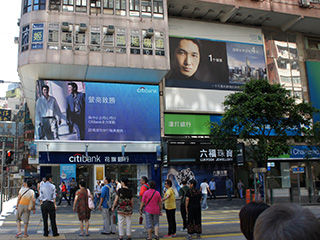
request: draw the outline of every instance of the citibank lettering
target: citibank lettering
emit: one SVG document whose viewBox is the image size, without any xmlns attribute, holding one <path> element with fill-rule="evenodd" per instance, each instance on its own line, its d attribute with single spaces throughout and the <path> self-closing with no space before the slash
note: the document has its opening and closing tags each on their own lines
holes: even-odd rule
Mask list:
<svg viewBox="0 0 320 240">
<path fill-rule="evenodd" d="M 91 156 L 86 156 L 79 154 L 75 154 L 74 156 L 70 156 L 69 158 L 69 162 L 72 163 L 101 163 L 101 160 L 99 155 Z"/>
</svg>

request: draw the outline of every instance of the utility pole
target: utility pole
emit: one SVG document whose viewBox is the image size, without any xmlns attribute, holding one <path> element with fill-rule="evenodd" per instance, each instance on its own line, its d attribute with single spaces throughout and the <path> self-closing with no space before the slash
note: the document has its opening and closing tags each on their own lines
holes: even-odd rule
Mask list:
<svg viewBox="0 0 320 240">
<path fill-rule="evenodd" d="M 5 142 L 3 142 L 2 149 L 2 154 L 1 169 L 2 174 L 1 175 L 1 197 L 0 195 L 1 199 L 0 206 L 1 210 L 0 208 L 0 213 L 2 212 L 3 206 L 3 199 L 4 193 L 3 195 L 4 185 L 3 187 L 4 181 L 4 170 L 3 170 L 5 158 Z"/>
</svg>

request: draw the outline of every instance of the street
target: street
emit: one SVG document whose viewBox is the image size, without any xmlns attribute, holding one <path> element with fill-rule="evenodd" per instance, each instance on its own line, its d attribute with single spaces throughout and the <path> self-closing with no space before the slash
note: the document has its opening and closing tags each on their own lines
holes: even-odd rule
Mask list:
<svg viewBox="0 0 320 240">
<path fill-rule="evenodd" d="M 226 199 L 219 199 L 215 200 L 208 200 L 209 209 L 202 212 L 202 226 L 203 230 L 202 239 L 229 240 L 245 240 L 240 230 L 238 214 L 240 209 L 245 203 L 245 199 L 235 199 L 232 201 L 226 201 Z M 71 206 L 70 208 L 65 201 L 62 205 L 58 207 L 57 214 L 57 223 L 60 236 L 53 238 L 51 234 L 48 238 L 43 237 L 43 227 L 41 213 L 38 205 L 37 208 L 36 214 L 31 216 L 28 231 L 29 236 L 28 239 L 66 239 L 70 240 L 75 239 L 83 239 L 83 237 L 79 237 L 79 224 L 76 213 L 72 212 Z M 11 213 L 9 212 L 7 216 L 2 216 L 0 220 L 0 226 L 0 239 L 16 239 L 17 228 L 15 220 L 15 215 L 12 213 L 13 207 Z M 114 235 L 102 235 L 100 234 L 102 227 L 102 219 L 101 212 L 97 211 L 92 213 L 90 221 L 90 226 L 89 230 L 90 236 L 84 239 L 118 239 L 118 232 Z M 138 224 L 139 220 L 138 207 L 138 200 L 135 200 L 135 204 L 134 213 L 132 217 L 132 239 L 146 239 L 146 234 L 142 234 L 143 226 Z M 179 231 L 182 227 L 182 221 L 179 210 L 176 212 L 177 230 L 177 237 L 174 239 L 185 239 L 187 233 Z M 160 217 L 160 237 L 167 234 L 167 222 L 165 214 L 164 216 Z M 307 206 L 319 218 L 320 216 L 320 206 L 314 205 Z"/>
</svg>

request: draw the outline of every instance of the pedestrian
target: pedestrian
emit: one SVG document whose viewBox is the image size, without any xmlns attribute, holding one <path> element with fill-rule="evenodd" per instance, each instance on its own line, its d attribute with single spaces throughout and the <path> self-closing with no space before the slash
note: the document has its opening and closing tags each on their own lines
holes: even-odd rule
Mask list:
<svg viewBox="0 0 320 240">
<path fill-rule="evenodd" d="M 101 234 L 106 235 L 115 234 L 116 230 L 116 226 L 114 220 L 113 222 L 113 217 L 114 213 L 112 210 L 112 204 L 110 204 L 112 196 L 115 192 L 113 187 L 111 184 L 111 178 L 107 177 L 105 177 L 104 181 L 104 185 L 102 189 L 101 198 L 100 196 L 99 210 L 102 211 L 103 225 L 103 229 L 101 233 Z"/>
<path fill-rule="evenodd" d="M 62 181 L 59 187 L 60 189 L 61 194 L 60 197 L 59 201 L 57 205 L 60 205 L 62 200 L 62 198 L 66 198 L 65 199 L 68 203 L 69 206 L 70 204 L 70 202 L 67 198 L 67 189 L 64 181 Z"/>
<path fill-rule="evenodd" d="M 197 182 L 195 179 L 193 179 L 189 181 L 189 189 L 186 196 L 186 210 L 188 218 L 188 232 L 187 239 L 192 239 L 192 234 L 196 234 L 198 239 L 201 238 L 202 229 L 201 222 L 201 204 L 200 204 L 202 196 L 202 193 L 196 188 Z"/>
<path fill-rule="evenodd" d="M 175 193 L 172 187 L 172 182 L 170 179 L 166 179 L 168 180 L 165 180 L 165 186 L 167 190 L 162 201 L 165 205 L 166 214 L 168 223 L 168 234 L 162 237 L 167 238 L 176 237 L 176 221 L 175 217 L 176 205 L 175 199 L 176 201 L 175 194 Z"/>
<path fill-rule="evenodd" d="M 207 200 L 208 192 L 209 192 L 211 196 L 211 194 L 208 183 L 207 184 L 207 179 L 203 179 L 205 180 L 200 184 L 200 190 L 202 194 L 202 210 L 207 210 L 209 208 L 207 204 Z"/>
<path fill-rule="evenodd" d="M 179 195 L 181 200 L 180 206 L 180 210 L 181 216 L 183 220 L 183 227 L 180 231 L 184 232 L 187 231 L 187 221 L 186 208 L 185 204 L 186 200 L 186 193 L 188 192 L 189 188 L 187 185 L 187 180 L 183 178 L 182 183 L 183 186 L 182 186 L 179 191 Z"/>
<path fill-rule="evenodd" d="M 41 209 L 44 227 L 43 236 L 48 237 L 49 233 L 48 222 L 48 216 L 49 216 L 51 224 L 52 232 L 54 237 L 59 235 L 56 223 L 56 208 L 57 210 L 56 201 L 56 186 L 51 183 L 52 181 L 52 175 L 47 173 L 46 178 L 46 182 L 41 185 L 40 188 L 40 199 Z"/>
<path fill-rule="evenodd" d="M 232 195 L 231 197 L 233 184 L 231 180 L 227 175 L 226 180 L 226 188 L 227 194 L 227 198 L 230 202 L 232 199 Z"/>
<path fill-rule="evenodd" d="M 74 177 L 73 177 L 70 183 L 70 190 L 69 201 L 71 202 L 73 198 L 73 202 L 75 198 L 75 194 L 78 188 L 78 186 L 77 182 L 76 182 Z"/>
<path fill-rule="evenodd" d="M 118 179 L 115 180 L 116 186 L 116 192 L 118 192 L 118 190 L 122 187 L 121 184 Z"/>
<path fill-rule="evenodd" d="M 251 202 L 242 207 L 239 213 L 240 224 L 240 228 L 243 234 L 247 240 L 254 240 L 253 235 L 254 227 L 256 220 L 261 213 L 268 208 L 269 208 L 269 205 L 262 203 Z"/>
<path fill-rule="evenodd" d="M 214 199 L 216 199 L 216 192 L 215 194 L 216 190 L 216 183 L 213 177 L 209 183 L 209 187 L 211 194 L 211 198 L 210 196 L 211 200 L 213 195 Z"/>
<path fill-rule="evenodd" d="M 243 197 L 243 191 L 244 185 L 241 179 L 240 178 L 237 184 L 237 186 L 240 198 L 242 199 Z"/>
<path fill-rule="evenodd" d="M 127 240 L 131 240 L 131 218 L 133 211 L 133 194 L 132 190 L 128 189 L 128 178 L 125 177 L 121 179 L 121 185 L 122 187 L 118 190 L 117 195 L 113 204 L 112 210 L 113 212 L 117 206 L 118 219 L 119 223 L 119 240 L 122 240 L 124 235 L 124 222 L 126 222 L 126 230 Z"/>
<path fill-rule="evenodd" d="M 98 180 L 96 185 L 94 189 L 94 205 L 96 210 L 98 204 L 100 201 L 102 186 L 101 187 L 101 182 L 102 181 Z"/>
<path fill-rule="evenodd" d="M 93 198 L 91 194 L 90 190 L 86 188 L 86 184 L 84 180 L 81 180 L 79 183 L 80 188 L 76 193 L 75 199 L 73 205 L 73 212 L 77 211 L 80 224 L 80 231 L 79 236 L 89 236 L 89 231 L 88 233 L 89 227 L 89 222 L 91 211 L 88 205 L 88 198 L 94 199 Z M 85 224 L 85 234 L 84 231 L 84 222 Z"/>
<path fill-rule="evenodd" d="M 259 216 L 256 221 L 254 229 L 254 239 L 257 240 L 284 240 L 282 239 L 299 240 L 303 239 L 308 240 L 320 240 L 320 222 L 316 217 L 310 210 L 299 205 L 288 203 L 284 204 L 277 204 L 273 205 L 262 213 Z"/>
<path fill-rule="evenodd" d="M 148 236 L 147 240 L 152 240 L 152 230 L 154 227 L 155 239 L 159 240 L 159 216 L 161 215 L 162 207 L 161 196 L 159 192 L 155 190 L 156 186 L 156 184 L 154 181 L 150 181 L 150 189 L 145 192 L 143 196 L 143 198 L 140 205 L 140 215 L 142 215 L 143 208 L 145 208 L 146 223 L 148 231 Z"/>
<path fill-rule="evenodd" d="M 17 210 L 16 217 L 16 221 L 18 229 L 18 233 L 14 236 L 18 238 L 22 234 L 21 227 L 21 222 L 22 216 L 23 214 L 24 228 L 24 236 L 25 238 L 29 236 L 27 233 L 29 222 L 30 217 L 30 213 L 29 204 L 33 204 L 34 207 L 35 205 L 35 195 L 33 190 L 31 190 L 32 184 L 32 180 L 27 180 L 27 182 L 25 178 L 25 180 L 22 187 L 19 192 L 17 201 L 16 210 Z M 35 214 L 35 208 L 32 213 Z"/>
<path fill-rule="evenodd" d="M 148 182 L 148 178 L 146 176 L 142 176 L 140 179 L 140 182 L 141 186 L 139 195 L 140 203 L 141 203 L 144 193 L 150 188 Z M 144 229 L 142 233 L 146 233 L 147 232 L 147 228 L 146 221 L 144 223 Z M 142 213 L 145 214 L 143 209 Z M 144 218 L 146 218 L 145 216 Z"/>
</svg>

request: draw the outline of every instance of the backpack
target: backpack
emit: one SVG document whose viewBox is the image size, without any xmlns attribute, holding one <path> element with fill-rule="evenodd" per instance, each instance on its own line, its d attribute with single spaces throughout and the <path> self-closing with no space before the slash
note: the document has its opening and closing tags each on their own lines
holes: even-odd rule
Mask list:
<svg viewBox="0 0 320 240">
<path fill-rule="evenodd" d="M 109 185 L 105 185 L 108 187 L 109 191 L 109 199 L 107 199 L 107 203 L 108 207 L 109 208 L 111 209 L 113 205 L 114 201 L 116 197 L 116 193 L 112 185 L 111 188 Z"/>
</svg>

